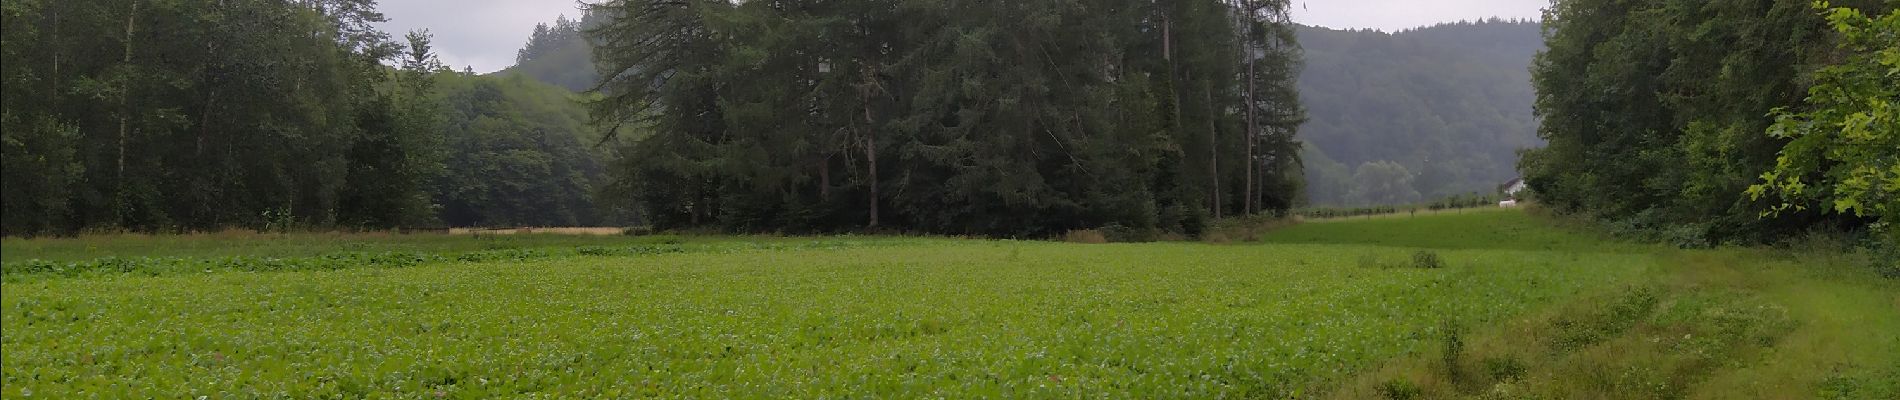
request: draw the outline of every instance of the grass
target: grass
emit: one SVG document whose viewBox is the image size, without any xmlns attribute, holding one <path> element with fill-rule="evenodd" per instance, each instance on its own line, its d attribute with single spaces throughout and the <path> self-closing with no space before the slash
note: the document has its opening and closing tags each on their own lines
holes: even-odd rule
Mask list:
<svg viewBox="0 0 1900 400">
<path fill-rule="evenodd" d="M 1486 213 L 1307 224 L 1269 232 L 1260 243 L 1083 244 L 943 239 L 525 237 L 507 247 L 550 249 L 560 256 L 513 260 L 442 260 L 401 267 L 253 272 L 227 271 L 39 277 L 0 283 L 0 398 L 134 397 L 447 398 L 536 397 L 877 397 L 1458 398 L 1502 393 L 1577 398 L 1685 397 L 1890 398 L 1899 378 L 1900 292 L 1853 269 L 1813 269 L 1782 256 L 1750 250 L 1683 252 L 1610 242 L 1557 230 L 1519 212 Z M 101 257 L 315 256 L 352 249 L 315 237 L 220 248 L 151 246 L 150 242 L 218 243 L 214 239 L 146 237 L 6 242 L 7 260 Z M 490 238 L 402 237 L 352 239 L 393 251 L 481 252 Z M 576 250 L 649 245 L 673 239 L 694 251 L 632 254 Z M 1362 268 L 1368 258 L 1407 268 Z M 1427 253 L 1439 268 L 1411 268 Z"/>
<path fill-rule="evenodd" d="M 1519 210 L 1503 209 L 1477 209 L 1458 214 L 1446 214 L 1407 216 L 1401 214 L 1376 218 L 1319 221 L 1303 224 L 1294 229 L 1277 230 L 1267 235 L 1267 241 L 1275 243 L 1330 244 L 1353 244 L 1430 249 L 1499 249 L 1562 252 L 1650 252 L 1654 247 L 1619 242 L 1607 239 L 1603 236 L 1552 228 L 1548 222 Z"/>
<path fill-rule="evenodd" d="M 342 253 L 374 253 L 397 252 L 439 254 L 453 254 L 497 250 L 530 250 L 571 249 L 579 247 L 672 244 L 700 244 L 737 242 L 760 243 L 790 243 L 809 242 L 809 238 L 761 236 L 733 237 L 674 235 L 627 236 L 584 234 L 515 233 L 487 234 L 303 233 L 276 234 L 235 232 L 184 235 L 97 235 L 72 238 L 0 239 L 0 262 L 11 264 L 34 260 L 69 262 L 93 260 L 105 257 L 162 257 L 187 258 L 258 257 L 310 257 Z M 880 240 L 897 238 L 860 237 L 840 237 L 851 240 Z"/>
<path fill-rule="evenodd" d="M 1900 282 L 1879 278 L 1860 261 L 1811 252 L 1776 252 L 1752 249 L 1691 250 L 1654 250 L 1648 257 L 1658 264 L 1621 288 L 1582 295 L 1557 306 L 1532 312 L 1465 337 L 1445 336 L 1440 340 L 1460 343 L 1455 351 L 1448 348 L 1389 361 L 1373 372 L 1361 374 L 1330 395 L 1340 399 L 1391 397 L 1393 387 L 1412 388 L 1401 397 L 1421 399 L 1712 399 L 1757 398 L 1900 399 Z"/>
</svg>

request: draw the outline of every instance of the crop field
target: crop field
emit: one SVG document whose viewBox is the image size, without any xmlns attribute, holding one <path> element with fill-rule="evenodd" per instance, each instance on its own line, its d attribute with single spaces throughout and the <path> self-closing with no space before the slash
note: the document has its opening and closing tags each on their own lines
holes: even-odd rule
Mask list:
<svg viewBox="0 0 1900 400">
<path fill-rule="evenodd" d="M 1068 244 L 1055 242 L 912 238 L 445 236 L 126 237 L 6 241 L 0 320 L 3 398 L 917 398 L 1454 398 L 1505 395 L 1514 398 L 1834 397 L 1882 399 L 1900 392 L 1900 286 L 1847 266 L 1852 262 L 1760 250 L 1678 251 L 1623 244 L 1552 227 L 1542 219 L 1513 211 L 1313 223 L 1277 230 L 1255 243 Z"/>
</svg>

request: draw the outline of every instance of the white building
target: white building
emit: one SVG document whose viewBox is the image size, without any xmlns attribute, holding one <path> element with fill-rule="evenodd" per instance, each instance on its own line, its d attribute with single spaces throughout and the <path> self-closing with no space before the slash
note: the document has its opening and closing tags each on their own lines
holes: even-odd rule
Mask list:
<svg viewBox="0 0 1900 400">
<path fill-rule="evenodd" d="M 1500 186 L 1500 191 L 1504 196 L 1514 200 L 1518 199 L 1520 193 L 1526 189 L 1526 185 L 1523 179 L 1519 178 L 1518 179 L 1514 179 Z"/>
</svg>

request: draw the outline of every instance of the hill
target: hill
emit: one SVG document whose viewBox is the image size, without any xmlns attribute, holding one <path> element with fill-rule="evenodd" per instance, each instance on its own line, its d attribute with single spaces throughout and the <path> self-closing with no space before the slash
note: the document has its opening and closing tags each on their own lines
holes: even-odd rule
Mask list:
<svg viewBox="0 0 1900 400">
<path fill-rule="evenodd" d="M 1315 204 L 1334 205 L 1409 202 L 1471 192 L 1490 193 L 1496 185 L 1515 177 L 1516 151 L 1540 145 L 1532 108 L 1533 93 L 1528 70 L 1532 57 L 1543 47 L 1538 22 L 1494 20 L 1440 25 L 1395 33 L 1303 27 L 1299 32 L 1307 63 L 1299 85 L 1311 119 L 1299 135 L 1308 145 L 1306 161 L 1310 201 Z M 1404 185 L 1381 185 L 1397 178 Z"/>
</svg>

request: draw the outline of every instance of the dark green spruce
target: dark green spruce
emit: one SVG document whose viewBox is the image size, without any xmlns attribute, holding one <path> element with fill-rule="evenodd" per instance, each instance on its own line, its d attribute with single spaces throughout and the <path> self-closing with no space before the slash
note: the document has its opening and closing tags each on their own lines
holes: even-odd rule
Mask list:
<svg viewBox="0 0 1900 400">
<path fill-rule="evenodd" d="M 662 228 L 712 227 L 736 231 L 826 232 L 868 228 L 959 234 L 1035 236 L 1071 229 L 1115 225 L 1139 230 L 1196 233 L 1213 217 L 1285 212 L 1300 196 L 1299 144 L 1292 138 L 1304 118 L 1294 87 L 1300 53 L 1283 1 L 959 1 L 895 0 L 797 1 L 622 0 L 599 3 L 588 10 L 601 21 L 585 31 L 604 80 L 593 116 L 622 142 L 610 187 L 639 206 L 643 218 Z"/>
</svg>

